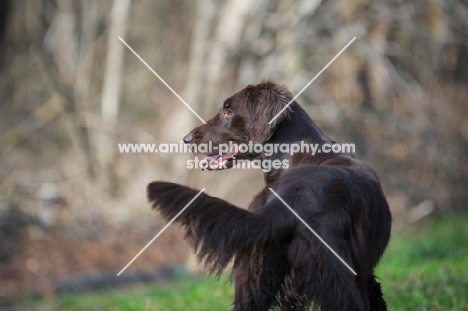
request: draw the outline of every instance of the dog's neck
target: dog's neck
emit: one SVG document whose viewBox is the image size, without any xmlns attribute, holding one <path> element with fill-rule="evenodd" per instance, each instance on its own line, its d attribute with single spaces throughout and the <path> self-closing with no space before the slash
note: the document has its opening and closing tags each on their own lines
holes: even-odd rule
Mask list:
<svg viewBox="0 0 468 311">
<path fill-rule="evenodd" d="M 315 145 L 319 150 L 324 143 L 333 144 L 334 141 L 325 136 L 317 125 L 313 121 L 304 109 L 294 101 L 290 106 L 290 110 L 288 114 L 278 125 L 269 141 L 264 142 L 270 144 L 300 144 L 302 143 Z M 264 159 L 272 160 L 289 161 L 289 167 L 299 165 L 306 160 L 308 164 L 319 164 L 335 155 L 330 153 L 326 154 L 320 153 L 313 154 L 309 153 L 296 153 L 292 155 L 288 153 L 278 152 L 268 156 L 264 155 Z M 266 172 L 264 177 L 267 184 L 274 182 L 281 174 L 284 168 L 272 169 L 268 172 Z"/>
</svg>

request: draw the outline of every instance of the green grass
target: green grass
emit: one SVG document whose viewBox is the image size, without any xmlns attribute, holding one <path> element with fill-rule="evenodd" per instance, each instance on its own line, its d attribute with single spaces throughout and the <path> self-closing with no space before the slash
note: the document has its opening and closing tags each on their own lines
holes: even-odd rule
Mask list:
<svg viewBox="0 0 468 311">
<path fill-rule="evenodd" d="M 213 278 L 197 278 L 184 275 L 179 275 L 173 280 L 165 282 L 146 285 L 133 286 L 132 288 L 103 290 L 96 294 L 76 295 L 78 294 L 64 294 L 52 299 L 46 299 L 39 303 L 34 303 L 26 307 L 21 308 L 21 310 L 39 310 L 43 311 L 50 310 L 123 310 L 127 311 L 134 310 L 169 311 L 178 310 L 230 310 L 231 298 L 233 294 L 232 284 L 225 276 L 219 279 Z"/>
<path fill-rule="evenodd" d="M 391 310 L 468 310 L 468 217 L 464 215 L 453 215 L 431 221 L 427 224 L 410 227 L 392 238 L 390 246 L 379 265 L 376 274 L 380 277 L 386 299 Z"/>
<path fill-rule="evenodd" d="M 468 310 L 468 215 L 463 215 L 448 216 L 410 227 L 395 235 L 376 272 L 382 284 L 385 297 L 391 310 Z M 159 311 L 170 310 L 215 311 L 231 310 L 230 306 L 233 294 L 232 284 L 225 278 L 195 278 L 187 276 L 178 276 L 171 282 L 147 285 L 124 289 L 104 290 L 98 293 L 85 295 L 67 294 L 40 302 L 36 302 L 23 309 L 30 310 L 143 310 Z"/>
</svg>

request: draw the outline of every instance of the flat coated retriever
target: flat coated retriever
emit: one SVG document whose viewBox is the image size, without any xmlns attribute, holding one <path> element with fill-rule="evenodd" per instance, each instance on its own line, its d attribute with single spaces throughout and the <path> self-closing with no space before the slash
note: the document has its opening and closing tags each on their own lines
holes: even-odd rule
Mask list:
<svg viewBox="0 0 468 311">
<path fill-rule="evenodd" d="M 234 311 L 259 311 L 281 306 L 281 310 L 308 310 L 311 305 L 327 310 L 387 310 L 379 283 L 375 281 L 374 270 L 389 241 L 392 221 L 388 205 L 376 173 L 366 164 L 350 154 L 333 152 L 312 154 L 308 152 L 289 153 L 277 151 L 268 155 L 264 152 L 230 150 L 220 155 L 216 153 L 205 154 L 210 170 L 233 167 L 234 159 L 288 160 L 290 167 L 276 167 L 265 173 L 265 187 L 254 199 L 246 211 L 223 200 L 202 193 L 176 220 L 185 230 L 187 239 L 193 244 L 199 257 L 214 275 L 221 273 L 232 259 L 235 284 Z M 289 103 L 293 97 L 286 87 L 268 81 L 257 85 L 249 85 L 226 100 L 217 114 L 205 124 L 194 129 L 183 140 L 195 145 L 211 142 L 214 147 L 229 143 L 234 146 L 242 144 L 290 144 L 303 142 L 320 146 L 336 143 L 325 136 L 299 104 L 294 102 L 270 124 L 267 123 Z M 172 219 L 199 191 L 178 184 L 163 182 L 152 182 L 147 189 L 148 199 L 167 221 Z M 268 188 L 270 187 L 358 274 L 354 275 Z"/>
</svg>

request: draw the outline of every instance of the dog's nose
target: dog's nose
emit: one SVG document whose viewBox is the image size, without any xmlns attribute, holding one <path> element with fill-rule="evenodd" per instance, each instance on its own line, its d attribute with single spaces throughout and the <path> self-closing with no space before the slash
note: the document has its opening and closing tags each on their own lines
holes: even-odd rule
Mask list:
<svg viewBox="0 0 468 311">
<path fill-rule="evenodd" d="M 193 138 L 192 134 L 190 133 L 186 135 L 183 139 L 183 140 L 185 143 L 189 143 L 192 142 Z"/>
</svg>

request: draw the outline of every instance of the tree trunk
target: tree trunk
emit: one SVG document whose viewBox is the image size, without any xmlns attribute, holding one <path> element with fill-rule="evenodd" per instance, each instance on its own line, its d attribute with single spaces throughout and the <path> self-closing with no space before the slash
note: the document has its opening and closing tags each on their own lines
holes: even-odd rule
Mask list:
<svg viewBox="0 0 468 311">
<path fill-rule="evenodd" d="M 112 178 L 110 169 L 115 144 L 113 135 L 119 109 L 122 69 L 125 47 L 117 36 L 125 37 L 126 25 L 129 13 L 131 0 L 114 0 L 113 2 L 110 22 L 104 78 L 102 96 L 102 104 L 101 108 L 102 118 L 102 132 L 100 138 L 99 149 L 98 154 L 101 171 L 102 181 L 106 188 Z"/>
</svg>

